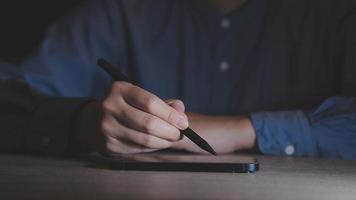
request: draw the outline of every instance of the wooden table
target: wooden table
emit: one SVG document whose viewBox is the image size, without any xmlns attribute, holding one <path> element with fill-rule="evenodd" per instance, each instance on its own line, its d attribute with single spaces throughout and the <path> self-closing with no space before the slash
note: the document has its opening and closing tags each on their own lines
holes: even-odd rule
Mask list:
<svg viewBox="0 0 356 200">
<path fill-rule="evenodd" d="M 89 163 L 78 160 L 38 156 L 1 154 L 0 159 L 0 200 L 25 199 L 42 199 L 46 200 L 55 199 L 128 199 L 157 200 L 162 199 L 166 200 L 175 199 L 235 199 L 284 200 L 305 199 L 309 200 L 318 199 L 326 200 L 351 199 L 356 199 L 356 161 L 336 161 L 317 159 L 258 156 L 261 167 L 259 172 L 252 174 L 206 173 L 166 172 L 116 171 L 94 167 Z"/>
</svg>

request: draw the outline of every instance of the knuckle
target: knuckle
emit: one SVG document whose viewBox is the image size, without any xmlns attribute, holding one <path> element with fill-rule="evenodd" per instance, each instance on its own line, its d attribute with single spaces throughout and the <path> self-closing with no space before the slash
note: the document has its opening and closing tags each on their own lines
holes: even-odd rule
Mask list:
<svg viewBox="0 0 356 200">
<path fill-rule="evenodd" d="M 111 101 L 107 99 L 108 100 L 104 100 L 102 104 L 102 108 L 104 112 L 107 112 L 112 113 L 116 112 L 116 106 L 111 102 L 113 101 Z"/>
<path fill-rule="evenodd" d="M 115 99 L 111 98 L 107 98 L 109 99 L 105 99 L 102 103 L 102 109 L 104 113 L 116 114 L 120 114 L 122 113 L 122 109 L 124 106 L 124 104 L 122 102 L 122 98 L 117 98 Z"/>
<path fill-rule="evenodd" d="M 105 134 L 111 131 L 111 126 L 110 122 L 109 122 L 106 120 L 102 120 L 101 125 L 100 123 L 100 128 L 103 133 Z"/>
<path fill-rule="evenodd" d="M 152 95 L 150 95 L 146 96 L 143 100 L 144 100 L 145 108 L 148 112 L 151 112 L 154 108 L 154 107 L 158 101 L 158 98 L 156 96 Z"/>
<path fill-rule="evenodd" d="M 153 117 L 149 116 L 146 115 L 144 118 L 143 122 L 143 126 L 142 124 L 144 130 L 147 132 L 152 133 L 155 129 L 157 125 L 156 121 Z"/>
<path fill-rule="evenodd" d="M 125 82 L 121 81 L 115 81 L 112 85 L 112 90 L 115 91 L 121 91 L 127 86 Z"/>
<path fill-rule="evenodd" d="M 113 83 L 111 87 L 110 94 L 115 94 L 117 96 L 122 96 L 123 93 L 129 89 L 132 85 L 132 84 L 125 82 L 121 81 L 117 81 Z"/>
<path fill-rule="evenodd" d="M 176 118 L 175 114 L 176 114 L 174 110 L 172 109 L 169 113 L 167 119 L 169 122 L 174 123 L 175 123 Z"/>
<path fill-rule="evenodd" d="M 143 141 L 143 145 L 146 147 L 150 148 L 154 148 L 154 145 L 153 138 L 149 136 L 145 136 L 147 137 L 144 137 Z"/>
</svg>

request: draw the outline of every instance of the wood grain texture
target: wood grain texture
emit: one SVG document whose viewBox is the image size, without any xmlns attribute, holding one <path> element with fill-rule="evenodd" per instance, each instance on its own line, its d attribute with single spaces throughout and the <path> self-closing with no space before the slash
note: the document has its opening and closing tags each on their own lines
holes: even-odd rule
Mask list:
<svg viewBox="0 0 356 200">
<path fill-rule="evenodd" d="M 108 169 L 95 167 L 90 163 L 78 160 L 38 156 L 2 154 L 0 158 L 0 200 L 15 199 L 143 199 L 147 200 L 192 199 L 253 199 L 276 200 L 282 199 L 295 200 L 299 199 L 318 200 L 356 199 L 356 161 L 337 161 L 316 159 L 258 156 L 261 166 L 260 172 L 252 174 L 205 173 L 166 172 L 114 171 Z"/>
</svg>

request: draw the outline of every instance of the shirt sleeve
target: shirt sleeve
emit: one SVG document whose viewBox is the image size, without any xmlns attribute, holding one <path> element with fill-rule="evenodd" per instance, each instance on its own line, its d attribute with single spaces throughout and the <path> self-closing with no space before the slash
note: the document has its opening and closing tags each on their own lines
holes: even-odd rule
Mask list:
<svg viewBox="0 0 356 200">
<path fill-rule="evenodd" d="M 71 137 L 75 134 L 77 117 L 81 109 L 88 103 L 93 100 L 85 98 L 73 98 L 51 97 L 40 95 L 34 92 L 28 85 L 23 82 L 17 81 L 0 81 L 0 122 L 0 128 L 1 132 L 0 137 L 0 150 L 12 152 L 15 151 L 40 153 L 62 155 L 70 152 Z"/>
<path fill-rule="evenodd" d="M 356 102 L 354 98 L 338 97 L 332 97 L 323 102 L 318 108 L 312 111 L 304 111 L 300 110 L 281 112 L 267 112 L 253 113 L 251 116 L 256 132 L 259 147 L 262 153 L 276 155 L 311 156 L 318 156 L 330 158 L 356 159 Z"/>
</svg>

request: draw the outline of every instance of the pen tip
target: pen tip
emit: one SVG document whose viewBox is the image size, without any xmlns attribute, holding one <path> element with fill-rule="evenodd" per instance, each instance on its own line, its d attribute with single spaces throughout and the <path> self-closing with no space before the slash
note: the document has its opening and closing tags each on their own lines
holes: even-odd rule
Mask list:
<svg viewBox="0 0 356 200">
<path fill-rule="evenodd" d="M 212 155 L 217 156 L 217 153 L 214 151 L 210 152 Z"/>
<path fill-rule="evenodd" d="M 217 155 L 217 154 L 213 148 L 209 146 L 208 146 L 206 150 L 207 151 L 211 154 L 215 156 Z"/>
</svg>

